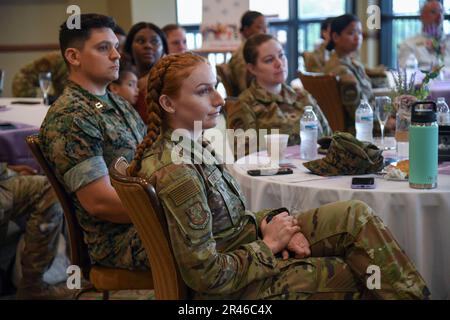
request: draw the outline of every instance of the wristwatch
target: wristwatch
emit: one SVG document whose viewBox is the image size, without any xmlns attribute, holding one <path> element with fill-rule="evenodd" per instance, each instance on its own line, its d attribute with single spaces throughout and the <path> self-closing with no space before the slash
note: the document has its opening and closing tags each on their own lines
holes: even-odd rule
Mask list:
<svg viewBox="0 0 450 320">
<path fill-rule="evenodd" d="M 281 208 L 279 209 L 274 210 L 267 215 L 265 219 L 267 223 L 271 223 L 270 222 L 275 216 L 284 212 L 287 212 L 289 216 L 291 214 L 287 208 Z"/>
</svg>

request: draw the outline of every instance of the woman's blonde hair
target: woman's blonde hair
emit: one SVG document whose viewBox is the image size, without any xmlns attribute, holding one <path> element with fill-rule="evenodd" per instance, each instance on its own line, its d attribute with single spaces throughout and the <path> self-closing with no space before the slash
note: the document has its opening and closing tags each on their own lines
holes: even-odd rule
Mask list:
<svg viewBox="0 0 450 320">
<path fill-rule="evenodd" d="M 200 63 L 208 63 L 206 59 L 193 53 L 189 52 L 185 53 L 168 55 L 162 58 L 154 65 L 150 71 L 148 79 L 146 100 L 147 108 L 147 125 L 148 131 L 141 144 L 137 147 L 134 159 L 130 165 L 129 170 L 130 175 L 136 175 L 141 167 L 141 161 L 145 150 L 151 147 L 161 133 L 162 121 L 164 116 L 162 107 L 160 106 L 159 99 L 161 95 L 166 95 L 175 98 L 178 96 L 183 80 L 189 77 L 195 66 Z"/>
</svg>

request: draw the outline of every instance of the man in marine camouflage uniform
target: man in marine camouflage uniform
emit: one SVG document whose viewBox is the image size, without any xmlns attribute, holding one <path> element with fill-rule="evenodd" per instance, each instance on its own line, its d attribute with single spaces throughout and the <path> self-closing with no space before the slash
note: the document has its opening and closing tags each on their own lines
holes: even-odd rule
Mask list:
<svg viewBox="0 0 450 320">
<path fill-rule="evenodd" d="M 17 299 L 53 299 L 70 297 L 73 293 L 65 287 L 65 283 L 61 286 L 49 286 L 43 279 L 43 275 L 51 265 L 57 253 L 58 237 L 60 233 L 63 221 L 63 212 L 54 192 L 46 177 L 36 175 L 33 169 L 26 166 L 9 166 L 5 163 L 0 163 L 0 240 L 6 236 L 9 221 L 13 220 L 22 226 L 25 217 L 25 246 L 22 258 L 22 274 L 17 293 Z"/>
<path fill-rule="evenodd" d="M 108 166 L 115 157 L 124 156 L 131 162 L 137 144 L 141 141 L 146 132 L 145 125 L 132 107 L 123 99 L 106 90 L 107 85 L 118 77 L 118 65 L 120 56 L 117 50 L 118 41 L 112 30 L 115 24 L 112 18 L 94 14 L 84 14 L 80 16 L 82 29 L 68 30 L 65 22 L 61 25 L 60 36 L 60 46 L 70 70 L 68 84 L 60 97 L 51 107 L 42 125 L 40 133 L 42 151 L 62 184 L 71 196 L 79 222 L 84 232 L 84 239 L 88 246 L 89 254 L 93 263 L 113 267 L 132 269 L 146 269 L 148 264 L 144 249 L 128 216 L 115 191 L 110 184 L 108 173 Z"/>
<path fill-rule="evenodd" d="M 236 181 L 224 168 L 207 141 L 202 141 L 180 144 L 171 140 L 172 131 L 168 128 L 144 154 L 139 175 L 151 179 L 165 212 L 173 251 L 182 277 L 196 298 L 207 299 L 349 299 L 370 298 L 393 299 L 426 299 L 430 294 L 423 279 L 382 222 L 367 205 L 357 200 L 332 204 L 303 213 L 294 213 L 304 235 L 310 241 L 310 257 L 282 259 L 263 241 L 264 231 L 268 226 L 262 221 L 274 210 L 270 209 L 255 213 L 245 210 L 245 199 Z M 380 290 L 368 290 L 366 286 L 367 268 L 371 265 L 380 266 Z M 184 164 L 174 164 L 173 152 L 184 155 Z"/>
</svg>

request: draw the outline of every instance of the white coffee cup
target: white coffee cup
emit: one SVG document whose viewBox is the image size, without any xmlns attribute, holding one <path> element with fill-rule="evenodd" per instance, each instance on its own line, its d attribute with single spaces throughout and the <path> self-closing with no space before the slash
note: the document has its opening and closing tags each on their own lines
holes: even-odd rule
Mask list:
<svg viewBox="0 0 450 320">
<path fill-rule="evenodd" d="M 265 135 L 265 139 L 266 143 L 268 156 L 271 158 L 272 162 L 277 163 L 285 159 L 285 155 L 288 143 L 289 137 L 289 135 L 283 134 L 274 134 L 270 135 Z"/>
</svg>

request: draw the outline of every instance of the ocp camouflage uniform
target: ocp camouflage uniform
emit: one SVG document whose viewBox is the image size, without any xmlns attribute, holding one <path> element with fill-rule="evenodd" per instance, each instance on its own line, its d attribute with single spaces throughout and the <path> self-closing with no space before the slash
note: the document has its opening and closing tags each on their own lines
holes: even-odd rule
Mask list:
<svg viewBox="0 0 450 320">
<path fill-rule="evenodd" d="M 82 206 L 76 195 L 77 191 L 92 182 L 98 179 L 108 175 L 108 166 L 116 156 L 124 156 L 128 161 L 132 160 L 136 147 L 142 140 L 146 132 L 145 126 L 136 111 L 124 100 L 108 91 L 110 102 L 101 100 L 70 80 L 62 95 L 51 107 L 45 118 L 40 131 L 40 138 L 42 142 L 42 150 L 47 160 L 54 169 L 57 177 L 71 197 L 74 205 L 78 220 L 84 232 L 84 239 L 88 246 L 89 254 L 93 263 L 113 267 L 134 269 L 138 268 L 143 269 L 147 268 L 147 259 L 139 238 L 134 227 L 130 224 L 117 224 L 99 219 L 88 213 Z"/>
<path fill-rule="evenodd" d="M 252 78 L 252 75 L 248 72 L 246 63 L 243 55 L 243 51 L 245 44 L 244 40 L 241 45 L 233 54 L 229 62 L 230 71 L 231 73 L 232 81 L 237 87 L 241 93 L 248 88 Z"/>
<path fill-rule="evenodd" d="M 51 186 L 45 176 L 33 175 L 19 175 L 15 172 L 7 168 L 7 163 L 0 163 L 0 244 L 6 235 L 9 221 L 15 221 L 21 228 L 25 229 L 24 239 L 25 241 L 25 246 L 22 258 L 22 267 L 23 277 L 20 283 L 20 287 L 24 288 L 36 286 L 43 281 L 43 275 L 51 265 L 57 253 L 58 237 L 61 231 L 63 220 L 63 211 Z"/>
<path fill-rule="evenodd" d="M 171 142 L 171 130 L 166 130 L 145 153 L 139 175 L 152 181 L 165 212 L 173 252 L 183 279 L 192 291 L 194 298 L 210 299 L 351 299 L 371 297 L 389 299 L 424 299 L 430 295 L 421 276 L 378 217 L 374 216 L 371 209 L 362 202 L 354 201 L 336 203 L 303 213 L 295 213 L 301 224 L 302 231 L 310 242 L 312 254 L 311 258 L 282 260 L 273 254 L 269 248 L 262 240 L 259 227 L 263 218 L 273 210 L 269 209 L 254 213 L 245 209 L 245 200 L 236 181 L 225 169 L 207 141 Z M 379 265 L 381 273 L 381 289 L 369 292 L 365 288 L 368 265 Z M 185 163 L 178 164 L 172 156 L 184 154 Z"/>
<path fill-rule="evenodd" d="M 280 134 L 289 134 L 288 146 L 300 144 L 300 120 L 304 112 L 305 106 L 312 106 L 319 122 L 319 137 L 324 136 L 331 135 L 332 131 L 325 116 L 315 100 L 307 91 L 299 92 L 295 91 L 286 84 L 282 84 L 282 90 L 280 94 L 273 94 L 264 89 L 254 80 L 248 89 L 239 96 L 237 104 L 226 116 L 227 127 L 234 130 L 241 129 L 245 131 L 249 129 L 254 129 L 258 131 L 262 129 L 267 129 L 269 135 L 273 129 L 278 129 Z M 237 156 L 239 139 L 235 139 L 235 156 Z M 258 133 L 257 145 L 265 143 L 260 138 Z M 246 145 L 245 154 L 248 154 L 250 149 Z M 246 144 L 253 143 L 249 139 Z"/>
<path fill-rule="evenodd" d="M 322 43 L 321 45 L 317 47 L 318 48 L 311 52 L 305 52 L 303 56 L 304 58 L 305 66 L 305 70 L 308 72 L 322 73 L 324 69 L 325 63 L 329 60 L 330 56 L 330 52 L 326 49 L 327 44 L 326 43 Z"/>
<path fill-rule="evenodd" d="M 66 65 L 60 52 L 58 51 L 49 53 L 25 66 L 14 76 L 12 86 L 13 96 L 18 97 L 36 97 L 40 94 L 39 77 L 39 73 L 46 72 L 51 72 L 52 82 L 52 86 L 49 93 L 50 95 L 57 96 L 61 95 L 67 82 L 68 74 Z"/>
<path fill-rule="evenodd" d="M 346 131 L 353 133 L 355 132 L 355 112 L 362 99 L 365 98 L 370 102 L 372 102 L 374 98 L 371 82 L 365 71 L 364 66 L 357 60 L 349 57 L 339 58 L 336 53 L 333 53 L 330 59 L 326 64 L 324 68 L 324 73 L 330 73 L 339 76 L 339 81 L 342 104 L 344 105 L 346 113 L 345 120 Z"/>
</svg>

